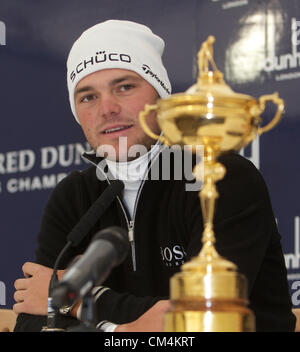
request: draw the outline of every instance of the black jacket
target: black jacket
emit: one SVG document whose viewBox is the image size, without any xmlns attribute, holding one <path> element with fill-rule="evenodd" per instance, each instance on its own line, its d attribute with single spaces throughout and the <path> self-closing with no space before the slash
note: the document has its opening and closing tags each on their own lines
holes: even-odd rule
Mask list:
<svg viewBox="0 0 300 352">
<path fill-rule="evenodd" d="M 115 268 L 103 285 L 110 288 L 98 300 L 96 306 L 98 320 L 108 320 L 118 324 L 133 321 L 159 300 L 169 296 L 169 280 L 179 269 L 181 264 L 200 253 L 203 227 L 198 191 L 186 192 L 186 181 L 178 181 L 173 177 L 170 181 L 156 180 L 146 180 L 139 195 L 134 222 L 134 250 L 121 265 Z M 273 213 L 268 191 L 263 178 L 251 162 L 236 154 L 228 154 L 219 159 L 227 168 L 226 176 L 217 185 L 220 196 L 217 202 L 215 217 L 216 248 L 221 255 L 236 263 L 240 271 L 247 276 L 250 306 L 256 315 L 256 331 L 293 331 L 295 326 L 295 318 L 292 312 L 287 280 L 287 274 L 279 235 Z M 46 206 L 41 226 L 36 253 L 37 262 L 48 267 L 52 267 L 60 251 L 66 243 L 66 237 L 79 220 L 107 186 L 107 182 L 98 180 L 96 176 L 96 167 L 94 166 L 80 172 L 74 172 L 60 182 L 54 190 Z M 74 256 L 84 253 L 92 237 L 98 230 L 114 225 L 128 228 L 128 221 L 124 213 L 124 207 L 116 199 L 78 247 L 69 251 L 61 268 L 65 268 Z M 17 320 L 15 331 L 39 331 L 46 322 L 45 317 L 20 314 Z M 75 319 L 62 317 L 58 320 L 58 326 L 65 327 L 78 323 Z M 164 151 L 155 162 L 161 162 Z"/>
</svg>

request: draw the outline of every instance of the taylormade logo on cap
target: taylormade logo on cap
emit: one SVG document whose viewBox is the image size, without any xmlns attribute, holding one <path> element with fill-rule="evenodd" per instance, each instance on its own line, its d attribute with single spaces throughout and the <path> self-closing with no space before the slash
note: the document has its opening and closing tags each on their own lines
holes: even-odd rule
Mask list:
<svg viewBox="0 0 300 352">
<path fill-rule="evenodd" d="M 71 109 L 77 121 L 78 121 L 75 108 L 74 93 L 77 83 L 86 76 L 99 70 L 115 68 L 134 71 L 151 84 L 156 90 L 160 97 L 164 98 L 171 93 L 171 87 L 169 79 L 161 58 L 164 50 L 164 41 L 156 35 L 146 26 L 136 23 L 128 21 L 109 20 L 94 26 L 85 31 L 75 42 L 69 54 L 67 62 L 67 80 Z"/>
<path fill-rule="evenodd" d="M 150 76 L 157 80 L 157 81 L 161 86 L 167 93 L 167 94 L 171 94 L 171 91 L 166 87 L 164 82 L 157 76 L 157 74 L 152 71 L 148 65 L 144 64 L 142 67 L 142 68 L 145 72 L 145 74 L 150 74 Z"/>
</svg>

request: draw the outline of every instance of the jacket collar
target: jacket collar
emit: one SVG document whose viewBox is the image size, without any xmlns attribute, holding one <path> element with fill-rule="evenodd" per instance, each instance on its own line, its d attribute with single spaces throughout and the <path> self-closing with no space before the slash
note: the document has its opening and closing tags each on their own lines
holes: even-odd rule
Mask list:
<svg viewBox="0 0 300 352">
<path fill-rule="evenodd" d="M 93 150 L 89 150 L 91 151 L 86 151 L 81 155 L 83 159 L 84 159 L 93 164 L 94 166 L 95 164 L 98 165 L 103 159 L 103 158 L 96 155 L 96 152 Z"/>
</svg>

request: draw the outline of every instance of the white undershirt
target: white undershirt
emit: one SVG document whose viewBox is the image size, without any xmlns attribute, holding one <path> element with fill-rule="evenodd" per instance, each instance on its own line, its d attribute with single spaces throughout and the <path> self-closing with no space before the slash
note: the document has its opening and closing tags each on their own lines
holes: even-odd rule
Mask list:
<svg viewBox="0 0 300 352">
<path fill-rule="evenodd" d="M 131 219 L 133 219 L 134 208 L 137 194 L 138 190 L 147 171 L 150 160 L 157 154 L 162 146 L 158 142 L 156 145 L 152 146 L 150 150 L 145 154 L 134 160 L 127 162 L 117 162 L 105 159 L 111 173 L 115 178 L 124 181 L 124 187 L 123 200 L 125 204 L 130 215 Z"/>
</svg>

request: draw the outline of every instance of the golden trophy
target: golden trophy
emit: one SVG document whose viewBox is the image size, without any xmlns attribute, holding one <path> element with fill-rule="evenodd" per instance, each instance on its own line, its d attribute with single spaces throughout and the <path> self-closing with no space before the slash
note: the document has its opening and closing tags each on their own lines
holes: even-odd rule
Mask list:
<svg viewBox="0 0 300 352">
<path fill-rule="evenodd" d="M 165 99 L 159 99 L 156 105 L 146 105 L 144 111 L 140 113 L 140 123 L 144 130 L 150 137 L 160 140 L 167 145 L 189 145 L 194 153 L 198 146 L 203 146 L 203 159 L 195 167 L 193 172 L 197 180 L 203 181 L 203 185 L 199 194 L 204 226 L 204 231 L 202 237 L 202 247 L 198 256 L 181 266 L 181 270 L 170 279 L 170 297 L 172 304 L 172 309 L 164 316 L 164 332 L 238 332 L 255 331 L 255 318 L 253 312 L 248 308 L 247 289 L 247 281 L 245 276 L 238 272 L 237 266 L 219 255 L 214 247 L 215 239 L 213 224 L 215 202 L 218 197 L 216 182 L 222 179 L 226 172 L 225 167 L 216 160 L 221 154 L 230 151 L 238 151 L 252 141 L 255 137 L 273 128 L 280 121 L 284 108 L 284 103 L 277 93 L 262 96 L 257 99 L 251 96 L 236 93 L 225 83 L 222 73 L 217 69 L 213 55 L 213 45 L 215 38 L 210 36 L 202 45 L 198 54 L 198 62 L 199 70 L 197 82 L 184 93 L 173 94 Z M 260 127 L 262 113 L 268 100 L 277 105 L 277 110 L 273 119 L 265 127 Z M 146 122 L 146 118 L 152 110 L 156 112 L 158 121 L 164 136 L 155 135 L 149 128 Z"/>
</svg>

